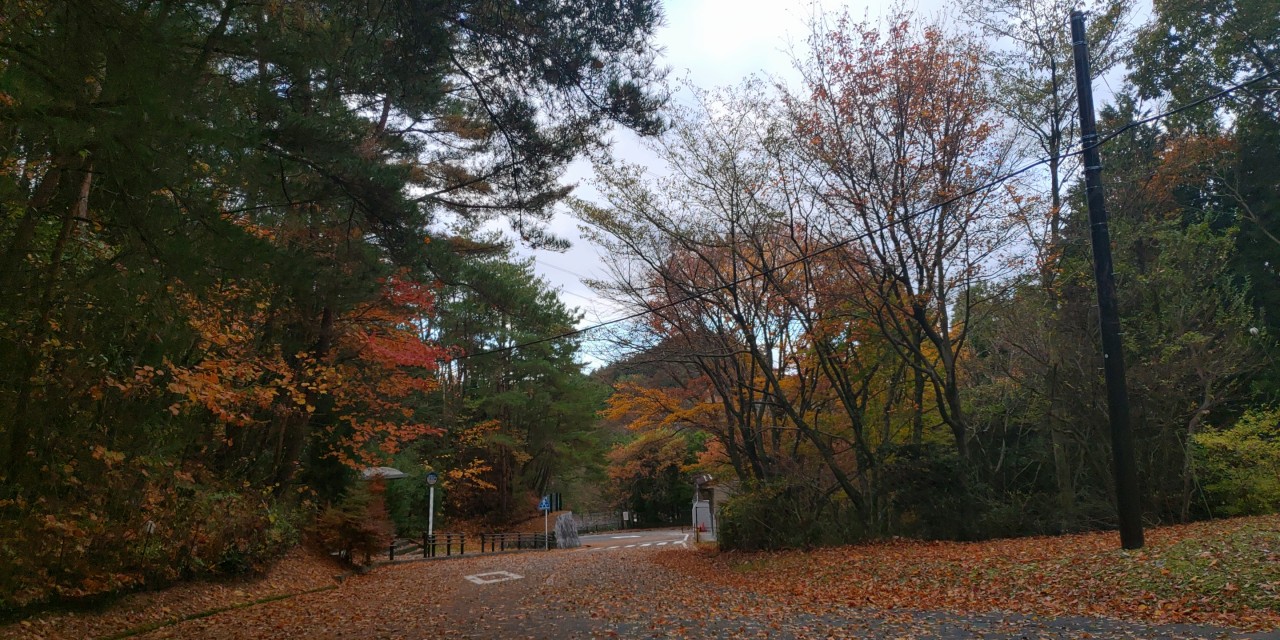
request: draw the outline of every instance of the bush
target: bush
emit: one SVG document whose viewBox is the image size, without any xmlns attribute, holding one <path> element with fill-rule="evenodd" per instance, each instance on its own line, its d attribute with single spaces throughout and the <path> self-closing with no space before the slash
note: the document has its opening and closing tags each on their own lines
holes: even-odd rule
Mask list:
<svg viewBox="0 0 1280 640">
<path fill-rule="evenodd" d="M 297 513 L 272 501 L 271 490 L 227 485 L 202 476 L 199 469 L 184 471 L 173 465 L 106 452 L 60 469 L 49 469 L 54 480 L 62 479 L 61 494 L 0 500 L 0 567 L 0 612 L 53 601 L 81 600 L 139 588 L 154 588 L 182 578 L 239 573 L 261 569 L 282 550 L 298 542 Z M 80 481 L 80 475 L 96 477 L 94 482 Z"/>
<path fill-rule="evenodd" d="M 768 483 L 757 483 L 744 486 L 742 492 L 728 499 L 719 509 L 717 539 L 721 549 L 746 551 L 812 547 L 852 541 L 861 537 L 862 531 L 854 523 L 851 511 L 845 502 L 834 500 L 817 486 L 787 478 Z"/>
<path fill-rule="evenodd" d="M 1248 411 L 1232 427 L 1221 430 L 1209 430 L 1196 434 L 1192 441 L 1192 454 L 1199 471 L 1203 486 L 1213 507 L 1224 515 L 1248 515 L 1270 513 L 1280 509 L 1280 408 Z"/>
<path fill-rule="evenodd" d="M 372 557 L 385 551 L 393 538 L 393 526 L 388 516 L 381 481 L 352 487 L 340 503 L 324 508 L 317 519 L 314 530 L 316 539 L 327 551 L 336 552 L 351 563 L 369 562 Z"/>
<path fill-rule="evenodd" d="M 983 520 L 985 513 L 985 487 L 974 478 L 951 447 L 939 445 L 908 445 L 900 448 L 883 468 L 880 484 L 888 489 L 888 500 L 891 512 L 890 529 L 897 534 L 926 539 L 969 540 L 978 538 L 977 524 Z"/>
</svg>

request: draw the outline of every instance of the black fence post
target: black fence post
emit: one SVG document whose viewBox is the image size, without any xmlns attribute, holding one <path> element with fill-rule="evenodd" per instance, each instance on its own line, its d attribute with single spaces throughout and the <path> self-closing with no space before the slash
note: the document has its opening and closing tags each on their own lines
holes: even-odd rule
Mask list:
<svg viewBox="0 0 1280 640">
<path fill-rule="evenodd" d="M 395 545 L 393 541 L 389 546 L 389 561 L 394 562 L 395 558 Z"/>
</svg>

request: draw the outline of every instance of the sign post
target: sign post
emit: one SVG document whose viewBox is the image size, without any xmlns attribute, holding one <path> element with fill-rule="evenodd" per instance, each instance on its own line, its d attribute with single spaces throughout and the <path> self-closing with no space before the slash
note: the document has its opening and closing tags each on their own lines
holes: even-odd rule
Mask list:
<svg viewBox="0 0 1280 640">
<path fill-rule="evenodd" d="M 549 522 L 550 500 L 550 496 L 544 495 L 541 500 L 539 507 L 544 513 L 544 549 L 549 551 Z"/>
<path fill-rule="evenodd" d="M 428 532 L 428 536 L 430 539 L 433 535 L 434 513 L 434 486 L 438 480 L 438 476 L 434 471 L 428 473 L 426 477 L 426 481 L 429 486 L 429 509 Z"/>
</svg>

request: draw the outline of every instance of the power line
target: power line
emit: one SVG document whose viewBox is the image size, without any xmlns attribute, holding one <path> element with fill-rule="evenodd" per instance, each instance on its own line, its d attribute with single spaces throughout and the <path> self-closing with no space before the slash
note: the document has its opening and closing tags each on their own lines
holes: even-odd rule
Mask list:
<svg viewBox="0 0 1280 640">
<path fill-rule="evenodd" d="M 1238 90 L 1266 79 L 1280 74 L 1280 69 L 1259 75 L 1227 88 L 1211 95 L 1200 98 L 1171 110 L 1130 123 L 1103 137 L 1094 146 L 1100 146 L 1131 129 L 1184 112 L 1211 101 L 1225 97 Z"/>
<path fill-rule="evenodd" d="M 1080 155 L 1085 149 L 1078 149 L 1073 151 L 1041 159 L 943 201 L 907 215 L 891 224 L 886 224 L 853 236 L 824 248 L 775 266 L 771 270 L 786 268 L 842 247 L 888 229 L 892 226 L 928 214 L 954 202 L 984 192 L 1052 161 Z M 633 320 L 695 300 L 707 294 L 717 292 L 764 277 L 765 273 L 755 273 L 715 287 L 708 288 L 682 298 L 617 318 L 554 335 L 513 345 L 458 356 L 452 360 L 461 360 L 511 351 L 576 336 Z M 1091 148 L 1101 147 L 1130 129 L 1164 119 L 1222 97 L 1273 76 L 1280 75 L 1280 69 L 1260 75 L 1173 109 L 1128 124 L 1101 138 Z"/>
</svg>

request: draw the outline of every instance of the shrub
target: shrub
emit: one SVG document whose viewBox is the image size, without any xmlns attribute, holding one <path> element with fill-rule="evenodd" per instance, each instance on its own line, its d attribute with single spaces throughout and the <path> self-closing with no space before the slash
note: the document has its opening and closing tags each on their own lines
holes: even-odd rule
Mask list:
<svg viewBox="0 0 1280 640">
<path fill-rule="evenodd" d="M 747 484 L 740 493 L 727 500 L 719 509 L 717 538 L 720 548 L 727 550 L 756 550 L 802 548 L 848 542 L 861 537 L 861 530 L 855 526 L 848 506 L 813 484 L 788 478 L 768 483 Z"/>
<path fill-rule="evenodd" d="M 891 509 L 891 530 L 897 534 L 927 539 L 970 540 L 978 537 L 977 524 L 983 520 L 985 487 L 974 478 L 951 447 L 939 445 L 908 445 L 900 448 L 882 469 L 881 484 L 888 489 L 888 499 Z"/>
<path fill-rule="evenodd" d="M 351 563 L 368 563 L 373 556 L 385 550 L 392 540 L 393 526 L 387 513 L 381 482 L 352 487 L 340 503 L 324 508 L 317 519 L 314 531 L 316 539 L 327 551 L 336 552 Z"/>
<path fill-rule="evenodd" d="M 196 469 L 182 470 L 171 464 L 106 452 L 60 469 L 50 469 L 50 475 L 63 481 L 61 494 L 0 500 L 0 567 L 0 612 L 48 602 L 81 600 L 139 588 L 155 588 L 181 578 L 238 573 L 262 569 L 270 559 L 298 541 L 295 512 L 274 502 L 270 490 L 216 482 Z M 80 481 L 80 475 L 93 475 L 95 482 Z"/>
<path fill-rule="evenodd" d="M 1270 513 L 1280 509 L 1280 409 L 1249 410 L 1230 428 L 1219 430 L 1207 430 L 1195 435 L 1192 441 L 1192 454 L 1199 471 L 1203 486 L 1211 502 L 1224 515 L 1246 515 Z"/>
</svg>

